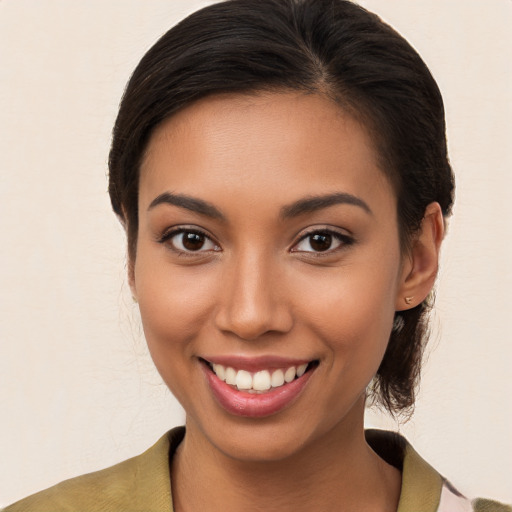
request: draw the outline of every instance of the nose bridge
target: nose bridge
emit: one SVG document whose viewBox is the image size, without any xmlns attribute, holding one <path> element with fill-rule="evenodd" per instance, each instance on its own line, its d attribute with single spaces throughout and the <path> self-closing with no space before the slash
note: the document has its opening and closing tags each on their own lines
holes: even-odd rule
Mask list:
<svg viewBox="0 0 512 512">
<path fill-rule="evenodd" d="M 273 256 L 261 250 L 247 248 L 225 267 L 222 295 L 217 316 L 217 323 L 220 330 L 232 332 L 242 339 L 252 340 L 268 332 L 285 332 L 291 328 L 292 321 L 289 309 L 279 287 L 283 285 L 277 262 Z"/>
</svg>

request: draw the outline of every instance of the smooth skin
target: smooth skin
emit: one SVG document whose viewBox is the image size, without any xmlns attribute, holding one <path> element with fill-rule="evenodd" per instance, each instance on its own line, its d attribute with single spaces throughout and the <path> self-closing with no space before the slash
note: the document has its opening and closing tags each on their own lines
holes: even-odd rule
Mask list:
<svg viewBox="0 0 512 512">
<path fill-rule="evenodd" d="M 175 511 L 304 511 L 309 510 L 396 511 L 402 475 L 373 452 L 364 439 L 363 417 L 366 388 L 379 367 L 389 338 L 395 311 L 414 307 L 428 295 L 435 281 L 444 222 L 438 203 L 428 205 L 422 227 L 410 251 L 403 255 L 399 242 L 395 192 L 379 165 L 371 139 L 363 126 L 322 95 L 284 92 L 250 95 L 219 95 L 200 100 L 161 124 L 152 136 L 140 171 L 139 228 L 135 261 L 130 262 L 130 286 L 139 303 L 146 338 L 153 360 L 163 379 L 185 409 L 187 431 L 172 466 L 172 488 Z M 231 414 L 219 405 L 205 380 L 203 359 L 228 355 L 250 357 L 275 356 L 319 362 L 301 393 L 289 406 L 265 418 L 248 418 Z M 303 206 L 310 198 L 324 198 L 315 205 Z"/>
</svg>

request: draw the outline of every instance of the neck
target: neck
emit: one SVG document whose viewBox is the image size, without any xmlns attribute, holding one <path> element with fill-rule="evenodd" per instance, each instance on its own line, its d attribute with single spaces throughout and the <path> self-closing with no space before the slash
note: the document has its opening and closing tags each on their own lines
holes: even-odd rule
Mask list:
<svg viewBox="0 0 512 512">
<path fill-rule="evenodd" d="M 345 511 L 396 511 L 400 492 L 401 477 L 399 471 L 390 466 L 374 453 L 365 441 L 362 421 L 354 425 L 338 425 L 313 444 L 305 447 L 285 459 L 255 462 L 235 459 L 224 454 L 207 442 L 194 426 L 187 422 L 187 432 L 174 457 L 172 469 L 172 492 L 175 512 L 185 512 L 200 510 L 207 512 L 222 509 L 228 511 L 302 512 L 313 510 L 333 510 L 341 508 Z"/>
</svg>

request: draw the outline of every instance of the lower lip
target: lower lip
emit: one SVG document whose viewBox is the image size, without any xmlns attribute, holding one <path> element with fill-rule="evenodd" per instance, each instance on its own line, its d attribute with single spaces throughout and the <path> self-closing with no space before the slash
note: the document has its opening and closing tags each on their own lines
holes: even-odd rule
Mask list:
<svg viewBox="0 0 512 512">
<path fill-rule="evenodd" d="M 277 413 L 291 405 L 300 394 L 309 380 L 314 370 L 308 371 L 299 378 L 278 388 L 273 388 L 265 393 L 253 394 L 235 389 L 221 380 L 208 368 L 204 365 L 203 370 L 205 374 L 210 388 L 214 396 L 220 405 L 228 412 L 234 415 L 253 418 L 258 418 L 272 415 Z"/>
</svg>

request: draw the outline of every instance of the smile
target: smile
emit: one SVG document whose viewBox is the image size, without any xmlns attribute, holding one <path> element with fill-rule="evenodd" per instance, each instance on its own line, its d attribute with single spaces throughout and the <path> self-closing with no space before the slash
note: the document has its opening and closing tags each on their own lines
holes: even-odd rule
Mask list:
<svg viewBox="0 0 512 512">
<path fill-rule="evenodd" d="M 272 388 L 277 388 L 291 382 L 305 373 L 309 363 L 305 363 L 298 366 L 291 366 L 285 369 L 276 369 L 262 370 L 254 373 L 244 370 L 237 370 L 231 367 L 226 367 L 220 364 L 212 364 L 212 369 L 219 379 L 225 382 L 229 385 L 235 386 L 239 390 L 244 390 L 255 393 L 268 391 Z"/>
<path fill-rule="evenodd" d="M 232 414 L 249 417 L 262 417 L 277 413 L 292 403 L 301 393 L 318 364 L 317 360 L 306 363 L 284 365 L 280 368 L 265 368 L 260 365 L 253 370 L 236 368 L 236 364 L 228 365 L 202 359 L 204 371 L 210 388 L 215 398 L 223 408 Z"/>
</svg>

